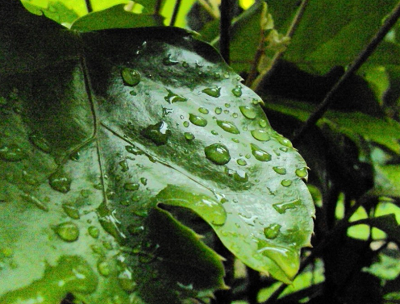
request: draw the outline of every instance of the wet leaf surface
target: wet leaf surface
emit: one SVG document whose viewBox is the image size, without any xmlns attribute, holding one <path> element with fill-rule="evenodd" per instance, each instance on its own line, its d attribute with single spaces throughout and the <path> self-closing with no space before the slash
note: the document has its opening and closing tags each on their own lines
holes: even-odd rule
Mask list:
<svg viewBox="0 0 400 304">
<path fill-rule="evenodd" d="M 172 28 L 120 29 L 78 34 L 57 26 L 45 27 L 43 18 L 27 16 L 35 26 L 24 32 L 24 25 L 9 22 L 5 30 L 20 30 L 21 40 L 0 44 L 1 58 L 14 56 L 12 61 L 2 60 L 0 72 L 1 81 L 0 128 L 0 250 L 7 253 L 0 256 L 0 302 L 7 304 L 28 301 L 32 303 L 58 303 L 69 293 L 86 303 L 181 303 L 184 299 L 200 297 L 224 286 L 221 258 L 201 242 L 195 233 L 175 220 L 168 212 L 157 207 L 160 203 L 191 209 L 208 223 L 229 250 L 251 267 L 289 283 L 298 269 L 300 248 L 309 244 L 314 211 L 310 195 L 303 181 L 307 176 L 306 164 L 288 140 L 272 130 L 259 104 L 259 97 L 240 84 L 240 78 L 227 66 L 212 47 L 194 39 L 188 32 Z M 31 40 L 36 57 L 31 57 L 32 50 L 17 53 Z M 0 29 L 4 42 L 11 37 Z M 193 269 L 194 275 L 188 277 L 187 269 Z M 37 42 L 38 32 L 45 38 Z"/>
</svg>

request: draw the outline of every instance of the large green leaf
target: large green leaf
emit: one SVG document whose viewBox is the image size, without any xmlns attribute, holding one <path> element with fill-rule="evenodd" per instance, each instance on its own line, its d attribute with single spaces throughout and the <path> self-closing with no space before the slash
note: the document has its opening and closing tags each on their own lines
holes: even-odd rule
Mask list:
<svg viewBox="0 0 400 304">
<path fill-rule="evenodd" d="M 289 283 L 298 270 L 300 248 L 309 245 L 314 211 L 310 195 L 302 179 L 307 177 L 306 165 L 289 141 L 272 130 L 259 105 L 260 98 L 240 84 L 240 79 L 224 62 L 212 47 L 196 40 L 185 31 L 171 28 L 121 29 L 78 34 L 62 28 L 40 17 L 31 16 L 12 3 L 15 14 L 7 14 L 9 19 L 2 22 L 0 52 L 1 64 L 0 119 L 0 247 L 1 251 L 0 302 L 6 304 L 23 302 L 56 304 L 69 292 L 86 303 L 180 303 L 185 299 L 209 295 L 214 290 L 225 287 L 222 281 L 223 271 L 220 257 L 199 241 L 199 237 L 157 206 L 170 205 L 192 209 L 211 226 L 228 249 L 251 267 Z M 188 276 L 186 269 L 192 269 L 196 275 Z M 8 34 L 18 32 L 18 40 Z M 18 22 L 11 16 L 20 16 Z"/>
</svg>

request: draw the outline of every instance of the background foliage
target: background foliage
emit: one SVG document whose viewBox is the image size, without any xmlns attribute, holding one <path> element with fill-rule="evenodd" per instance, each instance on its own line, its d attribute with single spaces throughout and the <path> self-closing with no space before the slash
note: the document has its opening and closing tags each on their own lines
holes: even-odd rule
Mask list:
<svg viewBox="0 0 400 304">
<path fill-rule="evenodd" d="M 225 258 L 225 282 L 231 289 L 216 292 L 215 303 L 398 303 L 400 295 L 399 240 L 400 169 L 399 62 L 398 23 L 384 39 L 367 63 L 340 88 L 329 111 L 295 145 L 311 169 L 308 183 L 316 208 L 315 234 L 312 240 L 313 249 L 307 248 L 302 251 L 301 272 L 284 292 L 281 283 L 257 271 L 250 269 L 214 241 L 207 243 Z M 397 1 L 310 1 L 293 37 L 285 40 L 285 35 L 299 8 L 298 0 L 270 0 L 265 6 L 261 1 L 254 4 L 243 1 L 232 6 L 233 22 L 231 30 L 230 52 L 231 66 L 245 78 L 251 71 L 259 46 L 263 46 L 260 64 L 256 65 L 257 75 L 275 66 L 255 91 L 263 98 L 263 108 L 272 127 L 290 139 L 307 119 L 328 92 L 344 73 L 345 69 L 366 45 L 388 16 Z M 43 12 L 48 17 L 68 28 L 82 32 L 103 29 L 170 25 L 176 1 L 166 1 L 158 11 L 158 1 L 140 1 L 127 12 L 123 1 L 91 1 L 92 11 L 89 15 L 85 1 L 61 1 L 25 0 L 21 2 L 32 12 L 39 15 Z M 219 257 L 205 246 L 196 244 L 197 235 L 175 220 L 163 209 L 157 209 L 148 217 L 146 238 L 164 241 L 155 227 L 161 223 L 173 226 L 199 247 L 198 251 L 209 257 L 198 262 L 214 269 L 216 281 L 209 286 L 202 286 L 203 294 L 194 292 L 188 283 L 181 282 L 179 292 L 181 301 L 207 301 L 210 290 L 224 288 Z M 219 17 L 227 12 L 219 12 L 217 2 L 183 1 L 175 22 L 175 26 L 194 29 L 201 34 L 200 38 L 219 48 Z M 181 222 L 207 237 L 211 232 L 203 224 L 172 207 L 165 207 Z M 65 259 L 58 263 L 58 270 L 47 270 L 46 276 L 56 276 L 73 263 L 83 274 L 88 269 L 85 261 Z M 123 264 L 115 266 L 127 289 L 132 291 L 135 280 Z M 1 253 L 1 264 L 12 267 L 12 253 L 4 246 Z M 83 285 L 88 290 L 77 290 L 82 294 L 91 292 L 95 279 L 89 272 Z M 152 284 L 159 275 L 144 267 L 138 275 L 151 274 L 146 280 Z M 201 200 L 180 189 L 177 194 L 191 202 Z M 151 259 L 155 249 L 149 245 L 140 255 Z M 71 226 L 53 227 L 58 234 L 73 230 Z M 100 209 L 104 221 L 112 219 L 109 210 Z M 177 288 L 168 285 L 169 276 L 161 285 L 160 290 Z M 190 252 L 182 258 L 187 261 L 200 259 Z M 46 206 L 30 197 L 24 197 L 44 210 Z M 83 282 L 71 280 L 70 290 L 74 290 Z M 171 92 L 170 98 L 188 96 L 180 92 Z M 250 104 L 253 96 L 243 88 L 244 95 Z M 274 55 L 283 51 L 283 57 L 277 62 L 273 61 Z M 98 259 L 98 267 L 109 267 L 105 260 Z M 219 84 L 221 80 L 198 78 L 213 84 Z M 159 195 L 164 201 L 169 197 L 168 191 Z M 157 301 L 157 296 L 147 296 L 146 301 Z M 40 291 L 40 281 L 30 289 Z M 120 46 L 136 49 L 139 39 L 130 46 Z M 99 38 L 88 33 L 86 37 L 95 41 Z M 10 102 L 0 101 L 3 111 Z M 80 301 L 69 296 L 64 302 Z M 42 37 L 51 37 L 52 33 L 46 30 Z M 229 71 L 215 60 L 221 71 Z M 53 81 L 45 85 L 55 87 L 56 75 Z M 117 290 L 117 280 L 109 290 Z M 165 301 L 172 303 L 177 299 L 172 297 Z M 309 210 L 303 216 L 308 217 L 313 213 Z M 162 142 L 164 137 L 157 137 L 155 141 Z M 49 304 L 61 296 L 56 294 Z M 106 58 L 112 54 L 103 54 L 100 59 Z M 114 63 L 121 59 L 107 58 Z M 141 303 L 139 299 L 129 300 L 134 303 Z M 203 276 L 199 276 L 199 282 L 207 279 Z M 143 162 L 149 161 L 147 156 L 143 156 Z M 204 221 L 213 222 L 206 215 Z M 177 253 L 163 252 L 164 256 Z M 116 121 L 119 114 L 112 114 Z M 150 270 L 159 269 L 151 265 Z M 174 32 L 177 38 L 181 32 Z M 11 84 L 8 93 L 12 95 Z"/>
</svg>

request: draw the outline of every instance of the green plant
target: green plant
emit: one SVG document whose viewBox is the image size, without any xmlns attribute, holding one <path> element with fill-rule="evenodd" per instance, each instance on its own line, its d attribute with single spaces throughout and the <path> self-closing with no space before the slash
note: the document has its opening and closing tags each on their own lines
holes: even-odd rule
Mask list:
<svg viewBox="0 0 400 304">
<path fill-rule="evenodd" d="M 141 0 L 137 3 L 127 2 L 25 0 L 21 1 L 9 0 L 3 3 L 0 12 L 0 116 L 0 302 L 5 304 L 28 303 L 237 303 L 348 303 L 390 303 L 396 299 L 399 270 L 387 271 L 398 255 L 399 229 L 396 221 L 399 192 L 398 156 L 400 152 L 398 114 L 397 68 L 396 13 L 388 15 L 394 1 L 372 4 L 368 1 L 303 1 L 299 8 L 293 0 L 258 2 L 245 10 L 233 1 L 222 1 L 220 12 L 215 2 Z M 303 181 L 308 175 L 306 163 L 289 140 L 273 130 L 269 123 L 277 130 L 292 139 L 312 170 L 308 190 Z M 202 35 L 163 25 L 186 26 L 185 17 Z M 385 17 L 387 21 L 375 38 L 380 47 L 375 50 L 369 41 Z M 313 227 L 314 203 L 317 211 L 313 249 L 308 248 Z M 234 70 L 246 78 L 246 84 L 259 93 L 262 99 L 245 86 Z M 351 58 L 356 58 L 347 72 L 341 67 L 350 63 Z M 362 67 L 363 76 L 353 74 L 369 58 Z M 312 115 L 315 104 L 321 102 L 320 110 Z M 219 49 L 229 67 L 214 48 L 204 41 Z M 356 56 L 366 46 L 365 55 Z M 282 294 L 285 288 L 295 278 L 293 284 Z"/>
</svg>

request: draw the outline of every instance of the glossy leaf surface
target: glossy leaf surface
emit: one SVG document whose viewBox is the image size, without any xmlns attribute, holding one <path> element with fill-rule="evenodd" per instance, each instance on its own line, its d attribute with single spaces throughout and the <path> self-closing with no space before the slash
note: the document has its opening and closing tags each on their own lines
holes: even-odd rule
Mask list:
<svg viewBox="0 0 400 304">
<path fill-rule="evenodd" d="M 279 280 L 289 283 L 298 269 L 300 248 L 308 245 L 313 226 L 311 217 L 314 213 L 311 197 L 302 179 L 307 177 L 306 165 L 289 141 L 272 130 L 259 105 L 259 97 L 240 84 L 240 78 L 228 68 L 213 48 L 196 40 L 186 31 L 168 28 L 113 30 L 76 34 L 38 17 L 25 15 L 29 29 L 11 20 L 1 29 L 21 32 L 21 40 L 14 40 L 5 32 L 0 32 L 7 43 L 0 44 L 1 58 L 14 58 L 1 61 L 0 124 L 2 136 L 0 140 L 0 243 L 2 268 L 0 279 L 0 302 L 7 304 L 28 301 L 32 303 L 58 303 L 68 292 L 86 303 L 181 303 L 184 299 L 200 297 L 224 286 L 222 279 L 223 271 L 220 257 L 202 243 L 194 232 L 177 222 L 165 211 L 157 208 L 157 204 L 168 204 L 191 209 L 210 224 L 227 248 L 252 268 L 271 274 Z M 27 40 L 32 46 L 22 56 L 16 51 L 23 48 Z M 188 277 L 184 270 L 195 266 L 197 275 Z M 39 34 L 47 39 L 36 39 Z"/>
</svg>

